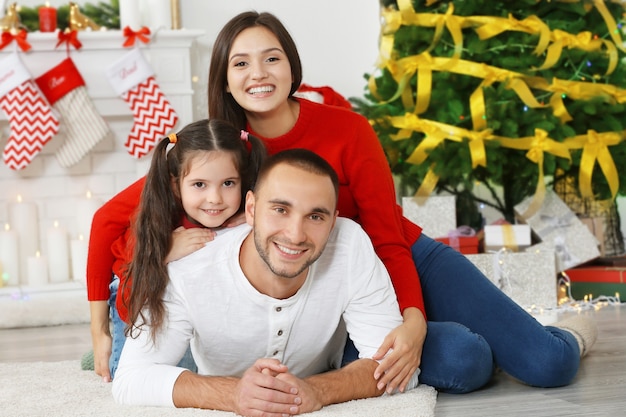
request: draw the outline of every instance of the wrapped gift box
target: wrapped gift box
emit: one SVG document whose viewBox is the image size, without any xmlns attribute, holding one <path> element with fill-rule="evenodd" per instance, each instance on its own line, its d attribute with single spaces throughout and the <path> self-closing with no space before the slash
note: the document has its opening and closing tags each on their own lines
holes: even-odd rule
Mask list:
<svg viewBox="0 0 626 417">
<path fill-rule="evenodd" d="M 604 244 L 605 240 L 604 234 L 605 222 L 603 218 L 599 217 L 579 217 L 579 219 L 590 231 L 594 235 L 596 239 L 599 243 L 599 249 L 601 256 L 604 256 L 605 252 Z"/>
<path fill-rule="evenodd" d="M 457 228 L 456 221 L 456 200 L 455 196 L 431 196 L 427 197 L 403 197 L 402 200 L 403 213 L 405 217 L 421 227 L 426 235 L 432 238 L 447 237 L 450 232 Z"/>
<path fill-rule="evenodd" d="M 461 236 L 457 237 L 442 237 L 434 239 L 450 246 L 456 250 L 464 254 L 477 254 L 479 251 L 479 241 L 477 236 Z"/>
<path fill-rule="evenodd" d="M 509 249 L 515 252 L 522 251 L 529 247 L 531 244 L 531 231 L 530 226 L 524 224 L 522 225 L 516 225 L 507 224 L 503 225 L 486 225 L 484 228 L 484 240 L 485 252 L 493 252 L 498 251 L 503 248 Z"/>
<path fill-rule="evenodd" d="M 508 251 L 501 251 L 491 254 L 483 254 L 465 255 L 469 260 L 492 282 L 514 301 L 525 309 L 533 306 L 541 308 L 553 308 L 557 306 L 557 281 L 555 261 L 555 252 L 547 250 L 539 251 L 516 252 Z"/>
<path fill-rule="evenodd" d="M 586 265 L 564 271 L 570 280 L 571 292 L 572 297 L 577 300 L 582 300 L 587 295 L 591 294 L 593 298 L 597 297 L 601 295 L 608 296 L 615 296 L 616 293 L 620 294 L 620 297 L 626 294 L 626 267 L 611 267 L 596 265 L 587 266 Z"/>
<path fill-rule="evenodd" d="M 530 217 L 524 218 L 523 214 L 530 205 L 531 197 L 514 207 L 516 213 L 520 219 L 530 226 L 533 232 L 541 242 L 530 247 L 529 249 L 542 250 L 551 250 L 555 252 L 557 260 L 557 272 L 572 268 L 599 257 L 598 241 L 586 225 L 582 223 L 576 215 L 558 196 L 553 190 L 547 190 L 543 203 L 539 210 Z"/>
</svg>

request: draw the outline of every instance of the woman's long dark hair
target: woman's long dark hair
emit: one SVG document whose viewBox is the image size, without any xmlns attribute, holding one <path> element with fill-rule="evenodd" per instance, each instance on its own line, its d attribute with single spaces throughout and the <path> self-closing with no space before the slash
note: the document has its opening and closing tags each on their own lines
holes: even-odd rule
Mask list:
<svg viewBox="0 0 626 417">
<path fill-rule="evenodd" d="M 222 29 L 218 35 L 214 44 L 211 56 L 208 81 L 208 105 L 209 117 L 222 119 L 231 123 L 239 129 L 245 129 L 247 120 L 243 109 L 235 100 L 232 95 L 226 91 L 227 85 L 227 74 L 229 63 L 229 56 L 234 40 L 243 30 L 253 27 L 265 27 L 277 37 L 290 63 L 293 81 L 290 93 L 290 97 L 297 91 L 302 81 L 302 66 L 296 45 L 291 36 L 279 19 L 272 14 L 249 11 L 240 14 L 231 19 Z"/>
<path fill-rule="evenodd" d="M 171 248 L 171 236 L 173 231 L 180 223 L 184 213 L 178 189 L 181 180 L 190 171 L 192 159 L 202 152 L 213 151 L 229 152 L 233 155 L 236 167 L 241 177 L 241 202 L 239 213 L 243 210 L 246 192 L 253 187 L 258 170 L 266 155 L 266 150 L 261 140 L 251 135 L 247 135 L 247 139 L 243 141 L 241 131 L 225 121 L 214 119 L 205 119 L 190 124 L 177 133 L 175 143 L 171 144 L 169 137 L 161 140 L 155 149 L 142 194 L 136 221 L 133 226 L 134 249 L 124 285 L 131 285 L 130 297 L 122 300 L 128 308 L 130 325 L 126 334 L 135 337 L 133 330 L 140 329 L 145 324 L 149 324 L 152 340 L 156 341 L 156 334 L 163 324 L 166 312 L 163 303 L 163 297 L 169 278 L 164 261 Z"/>
</svg>

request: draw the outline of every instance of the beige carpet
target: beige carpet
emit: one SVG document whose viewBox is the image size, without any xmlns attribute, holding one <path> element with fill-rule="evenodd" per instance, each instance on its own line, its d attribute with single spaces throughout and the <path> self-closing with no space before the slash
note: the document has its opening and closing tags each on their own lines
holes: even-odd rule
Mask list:
<svg viewBox="0 0 626 417">
<path fill-rule="evenodd" d="M 63 362 L 0 363 L 0 414 L 4 417 L 48 417 L 52 416 L 73 417 L 114 417 L 191 416 L 214 417 L 234 417 L 234 413 L 193 409 L 177 409 L 146 407 L 128 407 L 115 404 L 112 398 L 110 384 L 103 383 L 94 372 L 81 370 L 79 361 L 61 361 Z M 315 417 L 434 417 L 436 398 L 436 391 L 431 387 L 423 385 L 407 393 L 397 395 L 353 401 L 346 403 L 329 406 L 315 413 L 306 414 Z"/>
</svg>

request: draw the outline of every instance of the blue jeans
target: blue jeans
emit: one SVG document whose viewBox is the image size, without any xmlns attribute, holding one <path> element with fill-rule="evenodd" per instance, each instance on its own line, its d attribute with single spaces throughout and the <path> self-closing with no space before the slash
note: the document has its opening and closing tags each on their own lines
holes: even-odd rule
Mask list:
<svg viewBox="0 0 626 417">
<path fill-rule="evenodd" d="M 428 322 L 427 333 L 422 352 L 420 382 L 434 387 L 442 392 L 455 393 L 471 392 L 485 385 L 492 378 L 493 370 L 497 367 L 525 384 L 540 387 L 554 387 L 568 385 L 578 371 L 580 351 L 576 340 L 572 334 L 556 327 L 544 326 L 502 292 L 483 275 L 466 257 L 455 250 L 422 234 L 412 247 L 412 254 L 420 279 Z M 350 361 L 351 347 L 347 345 L 345 361 Z"/>
<path fill-rule="evenodd" d="M 109 286 L 110 294 L 108 302 L 111 322 L 112 348 L 109 364 L 111 376 L 113 378 L 116 371 L 124 344 L 126 339 L 125 332 L 126 323 L 120 317 L 116 305 L 116 300 L 120 281 L 118 277 L 114 275 L 112 281 Z M 180 361 L 177 366 L 182 367 L 197 372 L 197 367 L 193 358 L 189 347 Z"/>
</svg>

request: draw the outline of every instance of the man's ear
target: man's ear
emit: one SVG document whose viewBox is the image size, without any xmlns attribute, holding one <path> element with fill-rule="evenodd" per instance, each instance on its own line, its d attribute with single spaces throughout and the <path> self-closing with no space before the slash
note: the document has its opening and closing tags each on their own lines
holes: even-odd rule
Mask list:
<svg viewBox="0 0 626 417">
<path fill-rule="evenodd" d="M 245 203 L 245 212 L 246 222 L 251 226 L 253 226 L 254 222 L 255 202 L 255 197 L 253 191 L 249 190 L 246 194 Z"/>
<path fill-rule="evenodd" d="M 336 220 L 338 216 L 339 211 L 337 210 L 335 210 L 335 211 L 332 224 L 332 227 L 333 229 L 336 223 Z"/>
</svg>

